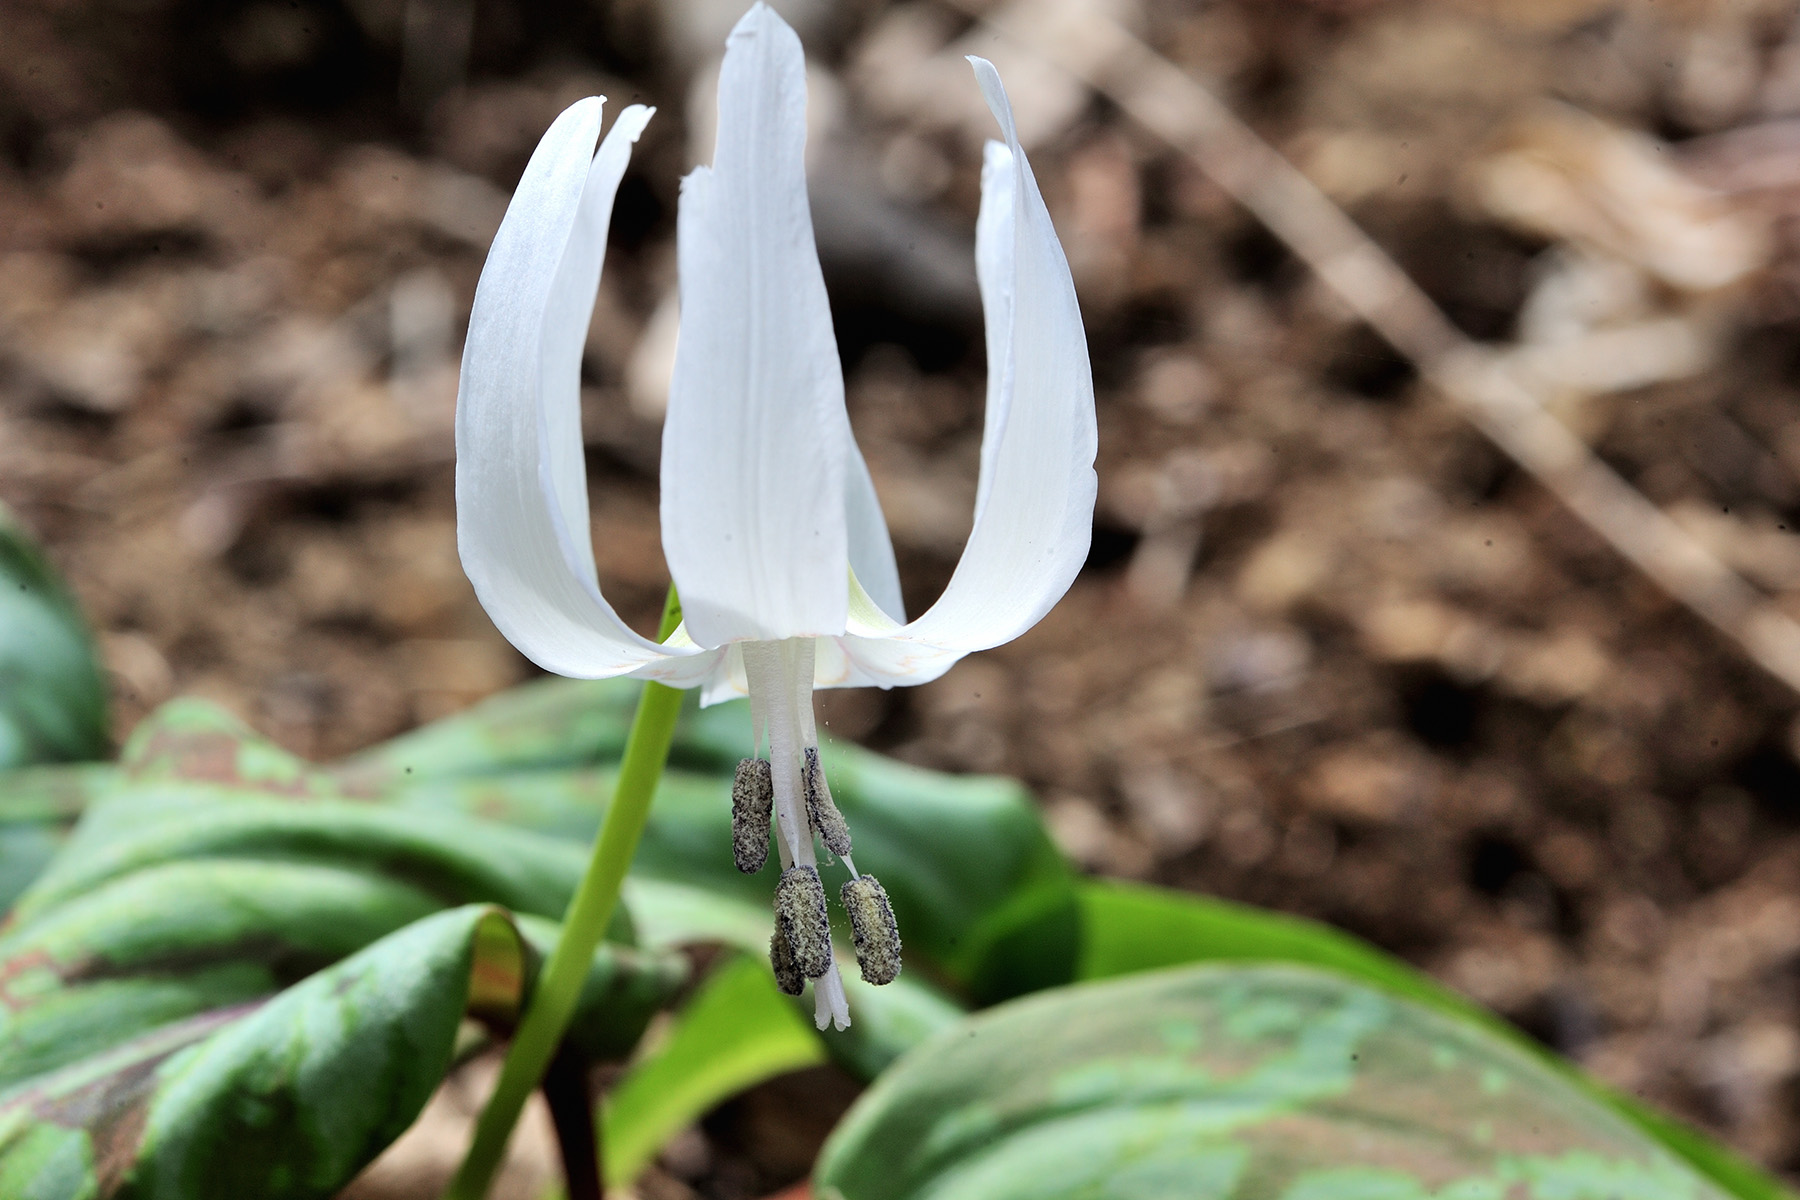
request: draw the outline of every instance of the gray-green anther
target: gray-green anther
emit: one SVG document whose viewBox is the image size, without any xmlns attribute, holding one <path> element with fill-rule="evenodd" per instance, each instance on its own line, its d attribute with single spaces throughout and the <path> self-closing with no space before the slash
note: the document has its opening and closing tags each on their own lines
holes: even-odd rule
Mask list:
<svg viewBox="0 0 1800 1200">
<path fill-rule="evenodd" d="M 769 850 L 773 799 L 772 767 L 769 761 L 761 758 L 745 758 L 738 763 L 732 789 L 732 838 L 735 863 L 740 872 L 753 874 L 761 870 L 767 860 Z"/>
<path fill-rule="evenodd" d="M 814 867 L 797 865 L 784 871 L 775 893 L 776 932 L 788 942 L 795 963 L 804 977 L 816 979 L 824 975 L 832 965 L 832 948 L 825 893 L 818 872 Z"/>
<path fill-rule="evenodd" d="M 798 996 L 803 993 L 806 980 L 797 963 L 791 945 L 785 936 L 778 922 L 770 944 L 770 959 L 774 977 L 780 991 L 788 996 Z"/>
<path fill-rule="evenodd" d="M 810 746 L 804 750 L 803 791 L 810 825 L 813 831 L 833 854 L 844 858 L 852 853 L 851 835 L 846 821 L 834 803 L 821 763 L 818 748 Z"/>
<path fill-rule="evenodd" d="M 840 899 L 850 919 L 854 947 L 864 981 L 876 985 L 891 983 L 901 971 L 901 943 L 893 908 L 884 888 L 873 876 L 865 874 L 845 882 L 840 893 Z"/>
</svg>

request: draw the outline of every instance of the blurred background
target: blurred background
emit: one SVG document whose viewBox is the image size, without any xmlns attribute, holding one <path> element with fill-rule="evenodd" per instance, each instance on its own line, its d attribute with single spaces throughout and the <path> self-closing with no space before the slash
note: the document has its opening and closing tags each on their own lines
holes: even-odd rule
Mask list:
<svg viewBox="0 0 1800 1200">
<path fill-rule="evenodd" d="M 971 521 L 985 373 L 971 243 L 987 117 L 961 55 L 999 63 L 1081 293 L 1099 396 L 1101 492 L 1091 556 L 1069 595 L 1034 632 L 919 689 L 825 694 L 831 732 L 934 768 L 1015 774 L 1036 789 L 1062 845 L 1091 870 L 1196 889 L 1328 920 L 1409 958 L 1614 1083 L 1695 1121 L 1793 1178 L 1800 1162 L 1800 708 L 1780 636 L 1800 610 L 1800 11 L 1788 0 L 1312 0 L 793 1 L 780 4 L 811 56 L 812 198 L 855 426 L 893 529 L 911 612 L 923 611 L 948 579 Z M 459 570 L 454 542 L 452 427 L 458 356 L 476 276 L 513 184 L 539 134 L 564 105 L 589 93 L 658 106 L 621 191 L 584 370 L 584 432 L 602 584 L 629 621 L 650 631 L 667 581 L 656 525 L 658 435 L 674 335 L 674 214 L 680 174 L 711 155 L 712 74 L 740 0 L 0 0 L 0 492 L 71 580 L 104 643 L 119 732 L 178 692 L 213 697 L 300 754 L 332 758 L 453 710 L 535 673 L 490 627 Z M 1237 160 L 1167 136 L 1207 93 L 1222 101 L 1328 196 L 1360 225 L 1461 334 L 1490 354 L 1629 486 L 1598 533 L 1474 424 L 1214 180 Z M 1643 526 L 1730 585 L 1724 633 L 1653 582 L 1613 544 Z M 810 1154 L 817 1137 L 778 1087 L 743 1100 L 753 1155 Z M 1095 29 L 1140 37 L 1128 57 Z M 688 1195 L 671 1161 L 655 1186 Z"/>
</svg>

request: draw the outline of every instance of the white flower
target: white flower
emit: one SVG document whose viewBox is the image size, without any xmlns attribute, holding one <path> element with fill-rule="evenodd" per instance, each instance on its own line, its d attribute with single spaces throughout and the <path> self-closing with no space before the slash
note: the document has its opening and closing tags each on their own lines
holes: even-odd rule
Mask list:
<svg viewBox="0 0 1800 1200">
<path fill-rule="evenodd" d="M 598 283 L 613 197 L 650 109 L 628 106 L 594 153 L 603 101 L 583 99 L 558 117 L 533 153 L 492 246 L 476 293 L 462 367 L 456 426 L 458 535 L 462 563 L 486 611 L 515 647 L 549 672 L 575 677 L 635 676 L 703 690 L 703 703 L 749 694 L 758 747 L 769 740 L 768 785 L 741 778 L 753 834 L 756 799 L 772 789 L 778 853 L 790 875 L 816 863 L 813 833 L 834 815 L 817 763 L 812 688 L 926 683 L 964 656 L 1023 634 L 1064 594 L 1088 552 L 1095 492 L 1096 421 L 1083 326 L 1065 258 L 1016 135 L 1007 96 L 991 63 L 971 57 L 977 81 L 1006 139 L 986 145 L 975 245 L 990 373 L 974 526 L 948 587 L 927 613 L 905 622 L 894 555 L 869 473 L 853 438 L 805 188 L 805 66 L 797 35 L 760 2 L 733 29 L 721 70 L 715 162 L 684 179 L 678 221 L 680 335 L 662 444 L 662 541 L 686 619 L 661 646 L 628 629 L 597 589 L 578 410 L 580 360 Z M 835 964 L 815 977 L 819 1021 L 848 1019 Z M 859 945 L 872 909 L 873 881 L 852 899 Z M 815 893 L 822 920 L 822 891 L 785 882 L 778 895 Z"/>
</svg>

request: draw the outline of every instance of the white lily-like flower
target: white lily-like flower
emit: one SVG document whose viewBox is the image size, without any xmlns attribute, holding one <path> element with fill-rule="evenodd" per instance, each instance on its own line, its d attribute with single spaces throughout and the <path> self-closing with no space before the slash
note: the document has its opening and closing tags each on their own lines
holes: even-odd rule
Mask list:
<svg viewBox="0 0 1800 1200">
<path fill-rule="evenodd" d="M 661 519 L 664 550 L 683 606 L 684 624 L 662 645 L 631 631 L 599 591 L 591 542 L 579 412 L 579 370 L 616 189 L 651 110 L 628 106 L 595 151 L 603 100 L 583 99 L 557 117 L 532 156 L 493 243 L 477 289 L 462 366 L 456 426 L 458 538 L 463 567 L 496 627 L 528 658 L 552 673 L 585 679 L 629 675 L 702 690 L 703 704 L 748 694 L 758 750 L 767 738 L 768 758 L 741 765 L 733 808 L 739 866 L 754 871 L 767 857 L 771 804 L 782 875 L 772 958 L 785 991 L 814 978 L 818 1022 L 849 1023 L 816 871 L 815 834 L 851 868 L 844 894 L 865 978 L 884 983 L 898 972 L 898 937 L 884 893 L 849 860 L 849 837 L 819 770 L 811 691 L 817 687 L 916 685 L 939 677 L 964 655 L 1004 643 L 1031 628 L 1067 590 L 1088 551 L 1095 492 L 1096 421 L 1084 330 L 1066 260 L 1016 134 L 1007 96 L 991 63 L 969 59 L 1005 140 L 987 143 L 975 243 L 990 375 L 973 531 L 945 592 L 922 616 L 906 622 L 892 546 L 868 470 L 850 432 L 840 366 L 810 216 L 804 175 L 805 75 L 798 36 L 760 2 L 733 29 L 720 73 L 715 161 L 684 179 L 678 221 L 680 332 L 663 438 Z"/>
</svg>

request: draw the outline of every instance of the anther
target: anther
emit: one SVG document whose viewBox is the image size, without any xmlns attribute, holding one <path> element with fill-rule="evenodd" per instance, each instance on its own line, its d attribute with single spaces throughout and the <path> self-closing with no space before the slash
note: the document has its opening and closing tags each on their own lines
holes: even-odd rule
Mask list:
<svg viewBox="0 0 1800 1200">
<path fill-rule="evenodd" d="M 830 851 L 840 857 L 848 856 L 852 851 L 852 843 L 847 823 L 833 801 L 821 764 L 817 746 L 808 746 L 804 752 L 803 787 L 809 822 L 813 831 Z"/>
<path fill-rule="evenodd" d="M 884 888 L 873 876 L 865 874 L 846 882 L 840 892 L 840 899 L 850 918 L 854 948 L 864 981 L 876 985 L 891 983 L 901 971 L 901 944 L 894 912 Z"/>
<path fill-rule="evenodd" d="M 778 921 L 770 945 L 770 959 L 774 977 L 780 991 L 788 996 L 800 996 L 804 990 L 805 978 L 796 962 L 792 946 L 782 931 L 781 925 Z"/>
<path fill-rule="evenodd" d="M 741 872 L 753 874 L 761 870 L 767 860 L 769 850 L 773 794 L 772 769 L 769 760 L 747 757 L 738 763 L 732 789 L 732 820 L 733 848 L 736 865 Z"/>
<path fill-rule="evenodd" d="M 794 866 L 783 872 L 775 893 L 776 931 L 788 942 L 795 964 L 805 977 L 815 979 L 825 974 L 832 964 L 832 950 L 825 894 L 817 870 L 810 866 Z"/>
</svg>

